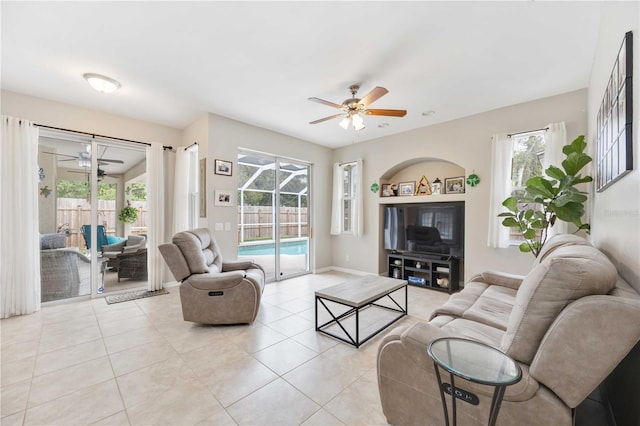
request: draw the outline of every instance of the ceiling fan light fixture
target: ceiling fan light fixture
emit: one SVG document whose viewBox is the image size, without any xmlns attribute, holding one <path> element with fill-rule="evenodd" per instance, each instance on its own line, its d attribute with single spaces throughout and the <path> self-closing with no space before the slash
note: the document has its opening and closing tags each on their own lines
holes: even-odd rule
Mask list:
<svg viewBox="0 0 640 426">
<path fill-rule="evenodd" d="M 91 73 L 87 73 L 82 76 L 87 80 L 87 81 L 92 88 L 99 92 L 104 93 L 111 93 L 121 87 L 120 83 L 117 81 L 108 77 L 99 74 Z"/>
<path fill-rule="evenodd" d="M 78 163 L 79 166 L 82 167 L 87 168 L 91 167 L 91 158 L 89 153 L 85 152 L 79 152 Z"/>
<path fill-rule="evenodd" d="M 350 123 L 350 117 L 348 116 L 341 120 L 339 124 L 343 129 L 347 130 L 348 127 Z"/>
<path fill-rule="evenodd" d="M 354 130 L 358 131 L 364 129 L 365 127 L 364 122 L 362 118 L 359 114 L 354 114 L 352 118 L 352 119 Z"/>
</svg>

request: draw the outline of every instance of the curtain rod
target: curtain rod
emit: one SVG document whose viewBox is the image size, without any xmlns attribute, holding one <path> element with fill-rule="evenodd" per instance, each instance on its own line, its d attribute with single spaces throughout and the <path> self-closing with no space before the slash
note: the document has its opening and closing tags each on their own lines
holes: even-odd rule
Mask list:
<svg viewBox="0 0 640 426">
<path fill-rule="evenodd" d="M 544 128 L 531 130 L 520 132 L 509 134 L 507 134 L 507 137 L 510 137 L 523 134 L 535 132 L 540 131 L 548 131 L 550 127 L 546 127 Z"/>
<path fill-rule="evenodd" d="M 134 143 L 140 144 L 148 146 L 152 146 L 150 143 L 133 140 L 102 135 L 87 132 L 68 129 L 56 127 L 35 123 L 34 124 L 35 126 L 49 129 L 63 131 L 73 133 L 81 134 L 94 137 L 98 137 L 115 140 Z M 171 146 L 164 146 L 163 144 L 163 149 L 167 149 L 171 150 L 174 148 Z"/>
<path fill-rule="evenodd" d="M 195 142 L 184 148 L 185 152 L 186 151 L 189 149 L 194 146 L 197 146 L 198 144 L 199 143 Z"/>
</svg>

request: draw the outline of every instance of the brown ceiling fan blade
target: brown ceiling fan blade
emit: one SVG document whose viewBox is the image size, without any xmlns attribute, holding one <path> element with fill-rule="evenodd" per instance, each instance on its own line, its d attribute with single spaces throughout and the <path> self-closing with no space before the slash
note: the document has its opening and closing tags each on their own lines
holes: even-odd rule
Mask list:
<svg viewBox="0 0 640 426">
<path fill-rule="evenodd" d="M 359 102 L 364 108 L 389 92 L 388 91 L 387 89 L 383 87 L 376 87 L 370 91 L 366 96 L 362 98 Z"/>
<path fill-rule="evenodd" d="M 342 108 L 342 105 L 338 104 L 328 101 L 319 98 L 313 97 L 311 97 L 307 100 L 319 103 L 332 107 L 340 109 Z"/>
<path fill-rule="evenodd" d="M 341 113 L 339 114 L 337 114 L 319 119 L 311 122 L 308 124 L 316 124 L 333 119 L 335 118 L 344 116 L 346 114 Z"/>
<path fill-rule="evenodd" d="M 385 116 L 400 117 L 404 117 L 408 111 L 404 110 L 382 109 L 368 109 L 363 112 L 367 115 Z"/>
<path fill-rule="evenodd" d="M 112 163 L 124 164 L 124 162 L 123 160 L 111 159 L 107 159 L 99 158 L 98 160 L 99 162 Z"/>
</svg>

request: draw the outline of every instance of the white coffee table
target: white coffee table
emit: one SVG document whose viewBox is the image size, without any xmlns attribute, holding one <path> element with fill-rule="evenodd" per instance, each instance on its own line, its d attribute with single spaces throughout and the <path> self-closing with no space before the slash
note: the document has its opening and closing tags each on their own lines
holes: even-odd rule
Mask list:
<svg viewBox="0 0 640 426">
<path fill-rule="evenodd" d="M 352 345 L 357 348 L 380 332 L 407 315 L 408 309 L 408 298 L 407 281 L 373 275 L 371 275 L 349 281 L 315 292 L 315 326 L 317 331 L 335 338 Z M 364 309 L 371 307 L 382 308 L 399 314 L 389 322 L 361 339 L 360 332 L 360 312 Z M 319 325 L 318 314 L 318 308 L 319 304 L 324 307 L 332 319 Z M 326 301 L 349 307 L 348 311 L 338 314 L 334 313 Z M 343 321 L 355 315 L 355 336 L 347 330 Z M 393 293 L 404 288 L 404 307 L 393 297 Z M 348 338 L 335 334 L 327 329 L 335 324 L 339 326 Z M 375 303 L 384 298 L 389 298 L 392 302 L 392 307 Z"/>
</svg>

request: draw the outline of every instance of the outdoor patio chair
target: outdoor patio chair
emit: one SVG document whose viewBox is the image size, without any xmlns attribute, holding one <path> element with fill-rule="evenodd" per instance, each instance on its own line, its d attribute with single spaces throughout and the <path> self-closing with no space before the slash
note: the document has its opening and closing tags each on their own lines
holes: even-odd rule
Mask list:
<svg viewBox="0 0 640 426">
<path fill-rule="evenodd" d="M 102 251 L 102 246 L 108 244 L 107 236 L 104 225 L 97 225 L 97 251 L 100 252 Z M 82 225 L 81 230 L 82 234 L 84 238 L 87 249 L 90 250 L 91 248 L 91 225 Z"/>
</svg>

